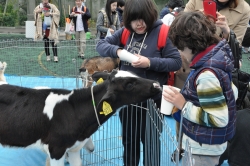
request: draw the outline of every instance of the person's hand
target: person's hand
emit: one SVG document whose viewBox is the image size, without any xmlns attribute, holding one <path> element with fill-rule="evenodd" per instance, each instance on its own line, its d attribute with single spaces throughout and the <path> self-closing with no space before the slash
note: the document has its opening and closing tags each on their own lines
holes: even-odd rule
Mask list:
<svg viewBox="0 0 250 166">
<path fill-rule="evenodd" d="M 79 13 L 84 14 L 86 13 L 82 11 Z"/>
<path fill-rule="evenodd" d="M 73 12 L 69 15 L 71 16 L 75 16 L 75 14 L 77 13 Z"/>
<path fill-rule="evenodd" d="M 113 34 L 114 32 L 115 31 L 111 28 L 109 28 L 110 33 Z"/>
<path fill-rule="evenodd" d="M 221 28 L 221 29 L 223 33 L 223 37 L 226 39 L 228 39 L 228 37 L 230 33 L 230 29 L 227 23 L 226 18 L 223 14 L 222 16 L 218 11 L 217 13 L 217 21 L 215 23 L 216 26 Z"/>
<path fill-rule="evenodd" d="M 182 94 L 173 87 L 169 86 L 169 88 L 164 89 L 164 92 L 163 90 L 162 94 L 165 100 L 171 103 L 176 107 L 181 110 L 181 108 L 182 110 L 184 106 L 186 102 L 186 101 Z"/>
<path fill-rule="evenodd" d="M 118 49 L 117 52 L 117 56 L 120 57 L 120 53 L 122 50 L 123 49 Z"/>
<path fill-rule="evenodd" d="M 150 64 L 150 60 L 146 57 L 141 55 L 136 54 L 134 54 L 140 58 L 135 62 L 132 63 L 132 66 L 136 68 L 148 68 Z"/>
<path fill-rule="evenodd" d="M 41 13 L 43 9 L 41 8 L 40 8 L 35 12 L 37 13 Z"/>
<path fill-rule="evenodd" d="M 49 12 L 45 12 L 44 15 L 45 16 L 50 16 L 50 13 Z"/>
</svg>

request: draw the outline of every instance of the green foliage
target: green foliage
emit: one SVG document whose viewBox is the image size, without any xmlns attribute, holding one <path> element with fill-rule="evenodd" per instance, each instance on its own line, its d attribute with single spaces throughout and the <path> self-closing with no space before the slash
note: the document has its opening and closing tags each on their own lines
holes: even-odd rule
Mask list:
<svg viewBox="0 0 250 166">
<path fill-rule="evenodd" d="M 65 27 L 65 18 L 63 14 L 60 15 L 60 19 L 59 26 L 61 27 Z"/>
<path fill-rule="evenodd" d="M 14 9 L 13 5 L 11 3 L 7 5 L 5 16 L 3 16 L 4 7 L 3 3 L 1 3 L 3 1 L 0 1 L 0 22 L 0 26 L 4 26 L 11 27 L 18 25 L 24 26 L 25 24 L 24 20 L 25 22 L 27 19 L 27 14 Z M 24 8 L 24 9 L 28 9 L 26 8 L 28 7 Z"/>
<path fill-rule="evenodd" d="M 27 21 L 27 15 L 19 12 L 19 14 L 18 25 L 23 26 L 25 26 L 25 21 Z"/>
<path fill-rule="evenodd" d="M 1 14 L 0 12 L 0 26 L 15 26 L 17 19 L 17 11 L 13 10 L 13 5 L 7 5 L 6 13 L 4 17 L 2 12 Z"/>
</svg>

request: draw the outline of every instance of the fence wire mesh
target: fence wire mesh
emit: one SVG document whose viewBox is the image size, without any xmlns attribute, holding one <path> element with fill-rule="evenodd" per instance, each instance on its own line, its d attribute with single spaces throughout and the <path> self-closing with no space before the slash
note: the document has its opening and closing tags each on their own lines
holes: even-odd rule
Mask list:
<svg viewBox="0 0 250 166">
<path fill-rule="evenodd" d="M 120 110 L 113 116 L 92 136 L 95 146 L 95 150 L 93 153 L 89 153 L 82 148 L 81 155 L 83 161 L 83 165 L 100 165 L 119 166 L 123 165 L 156 166 L 164 165 L 169 166 L 176 165 L 193 166 L 191 150 L 188 140 L 185 146 L 186 150 L 181 161 L 173 162 L 171 161 L 171 157 L 174 151 L 178 147 L 177 140 L 167 122 L 157 108 L 153 100 L 148 100 L 146 104 L 142 103 L 131 106 L 126 106 Z M 131 144 L 132 139 L 137 139 L 140 135 L 139 145 L 138 147 L 137 143 Z M 145 116 L 145 134 L 143 131 L 143 113 Z M 129 115 L 130 111 L 138 113 Z M 133 135 L 132 132 L 138 133 L 138 135 Z M 133 160 L 137 157 L 140 156 L 138 160 Z M 131 119 L 135 119 L 135 121 L 130 121 Z M 139 128 L 138 132 L 134 131 Z M 121 131 L 125 128 L 125 132 Z M 127 135 L 133 136 L 131 138 Z M 123 158 L 126 156 L 127 160 Z M 124 122 L 125 118 L 127 122 Z M 122 145 L 122 139 L 124 140 Z M 141 140 L 145 138 L 145 141 Z M 136 154 L 137 151 L 140 154 Z M 144 147 L 142 142 L 144 142 Z M 144 133 L 145 137 L 143 137 Z"/>
</svg>

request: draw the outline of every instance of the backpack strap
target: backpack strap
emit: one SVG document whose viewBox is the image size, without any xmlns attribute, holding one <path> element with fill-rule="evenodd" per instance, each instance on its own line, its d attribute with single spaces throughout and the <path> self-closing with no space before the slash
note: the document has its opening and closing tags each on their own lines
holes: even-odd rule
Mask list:
<svg viewBox="0 0 250 166">
<path fill-rule="evenodd" d="M 126 28 L 125 27 L 122 33 L 121 39 L 121 43 L 124 47 L 125 46 L 127 41 L 130 34 L 130 31 Z"/>
<path fill-rule="evenodd" d="M 163 23 L 160 29 L 159 35 L 158 36 L 158 40 L 157 47 L 159 50 L 165 46 L 167 41 L 168 32 L 169 30 L 169 26 L 168 26 L 164 24 Z M 122 33 L 121 43 L 124 47 L 125 46 L 127 41 L 130 34 L 129 30 L 125 28 L 124 29 Z"/>
<path fill-rule="evenodd" d="M 100 10 L 100 13 L 101 11 L 104 17 L 104 26 L 107 27 L 108 27 L 107 15 L 105 11 L 106 10 L 101 9 L 103 10 Z"/>
<path fill-rule="evenodd" d="M 158 50 L 163 49 L 161 48 L 165 47 L 167 40 L 169 30 L 169 26 L 168 26 L 164 24 L 163 23 L 160 29 L 160 31 L 158 37 L 158 41 L 157 46 Z"/>
</svg>

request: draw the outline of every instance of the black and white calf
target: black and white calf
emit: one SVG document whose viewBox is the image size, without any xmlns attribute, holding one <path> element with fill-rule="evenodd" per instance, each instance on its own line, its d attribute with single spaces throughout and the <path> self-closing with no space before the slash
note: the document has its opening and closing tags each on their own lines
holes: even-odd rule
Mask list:
<svg viewBox="0 0 250 166">
<path fill-rule="evenodd" d="M 71 91 L 62 89 L 34 89 L 26 88 L 5 84 L 0 86 L 0 142 L 3 146 L 26 147 L 31 146 L 35 144 L 44 149 L 50 158 L 50 166 L 63 166 L 66 152 L 71 166 L 80 166 L 82 163 L 80 156 L 80 150 L 88 140 L 89 137 L 98 129 L 99 123 L 102 124 L 110 118 L 120 106 L 129 104 L 133 104 L 144 101 L 149 98 L 154 96 L 161 92 L 160 86 L 157 82 L 138 77 L 128 72 L 122 71 L 113 71 L 111 74 L 100 72 L 93 74 L 93 79 L 98 82 L 102 78 L 104 82 L 93 87 L 93 89 L 89 88 L 80 89 Z M 96 103 L 96 111 L 93 104 L 91 103 Z"/>
</svg>

